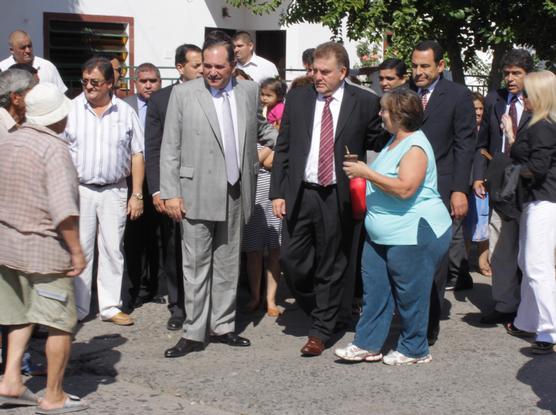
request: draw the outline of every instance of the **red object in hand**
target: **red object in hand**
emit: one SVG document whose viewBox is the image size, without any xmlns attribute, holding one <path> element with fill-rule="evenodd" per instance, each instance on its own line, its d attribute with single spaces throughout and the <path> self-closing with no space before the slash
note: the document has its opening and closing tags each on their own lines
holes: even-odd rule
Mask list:
<svg viewBox="0 0 556 415">
<path fill-rule="evenodd" d="M 358 177 L 350 179 L 350 193 L 351 197 L 352 211 L 354 219 L 359 220 L 364 219 L 366 212 L 366 179 Z"/>
</svg>

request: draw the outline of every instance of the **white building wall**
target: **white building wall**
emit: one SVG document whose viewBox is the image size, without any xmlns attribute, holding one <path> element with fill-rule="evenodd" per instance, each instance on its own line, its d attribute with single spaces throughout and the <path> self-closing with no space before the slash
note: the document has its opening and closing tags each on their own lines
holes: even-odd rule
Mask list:
<svg viewBox="0 0 556 415">
<path fill-rule="evenodd" d="M 332 33 L 320 24 L 298 24 L 283 28 L 279 24 L 279 11 L 271 15 L 255 16 L 245 8 L 239 9 L 230 6 L 223 0 L 49 0 L 0 0 L 3 12 L 0 16 L 0 58 L 9 55 L 7 39 L 10 32 L 16 29 L 23 29 L 31 35 L 36 55 L 43 56 L 43 12 L 121 16 L 134 17 L 134 59 L 136 64 L 148 61 L 156 65 L 173 67 L 175 47 L 184 42 L 202 45 L 205 27 L 215 27 L 248 31 L 265 30 L 287 30 L 286 41 L 286 69 L 302 69 L 301 54 L 306 48 L 313 47 L 331 38 Z M 345 42 L 353 66 L 358 61 L 355 51 L 355 42 Z M 175 77 L 175 70 L 167 70 L 162 72 L 162 76 Z M 230 17 L 222 17 L 222 7 L 227 8 Z M 287 72 L 288 79 L 300 73 Z"/>
</svg>

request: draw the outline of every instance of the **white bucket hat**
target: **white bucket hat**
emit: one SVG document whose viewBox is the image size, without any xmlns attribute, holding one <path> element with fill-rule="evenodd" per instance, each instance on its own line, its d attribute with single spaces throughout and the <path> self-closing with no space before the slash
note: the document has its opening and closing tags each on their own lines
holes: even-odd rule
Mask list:
<svg viewBox="0 0 556 415">
<path fill-rule="evenodd" d="M 30 123 L 44 126 L 48 126 L 54 124 L 63 119 L 68 115 L 71 106 L 71 102 L 59 89 L 56 85 L 46 82 L 41 82 L 31 89 L 25 96 L 26 114 L 26 120 Z"/>
</svg>

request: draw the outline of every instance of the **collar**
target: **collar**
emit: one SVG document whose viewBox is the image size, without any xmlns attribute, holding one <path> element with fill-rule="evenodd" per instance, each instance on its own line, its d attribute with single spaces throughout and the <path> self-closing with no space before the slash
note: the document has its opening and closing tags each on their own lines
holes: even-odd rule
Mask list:
<svg viewBox="0 0 556 415">
<path fill-rule="evenodd" d="M 232 82 L 232 78 L 230 78 L 230 79 L 226 86 L 222 89 L 216 89 L 212 87 L 209 87 L 211 95 L 216 98 L 220 97 L 221 92 L 225 92 L 229 93 L 232 91 L 233 87 Z"/>
<path fill-rule="evenodd" d="M 340 101 L 342 100 L 345 88 L 345 79 L 340 85 L 333 93 L 331 96 L 332 97 L 332 101 Z M 317 99 L 320 100 L 324 101 L 326 99 L 325 98 L 322 94 L 318 93 L 318 95 Z"/>
<path fill-rule="evenodd" d="M 105 112 L 105 113 L 117 106 L 117 97 L 113 93 L 111 96 L 110 104 L 107 108 Z M 84 102 L 84 105 L 85 109 L 88 109 L 94 112 L 93 108 L 90 104 L 85 95 L 84 92 L 82 94 Z"/>
<path fill-rule="evenodd" d="M 9 131 L 15 127 L 17 127 L 17 123 L 16 122 L 11 115 L 5 108 L 1 107 L 0 110 L 0 124 L 1 122 L 8 131 Z"/>
<path fill-rule="evenodd" d="M 429 92 L 429 96 L 433 92 L 438 83 L 441 78 L 440 75 L 433 83 L 426 88 L 423 89 L 427 89 Z M 418 88 L 418 94 L 420 95 L 422 90 L 423 90 L 422 88 Z"/>
<path fill-rule="evenodd" d="M 260 63 L 259 58 L 253 51 L 253 53 L 249 61 L 244 64 L 240 65 L 243 67 L 250 66 L 248 65 L 259 66 Z"/>
<path fill-rule="evenodd" d="M 138 93 L 137 97 L 138 107 L 140 108 L 144 107 L 148 105 L 148 100 L 147 100 L 140 95 Z"/>
<path fill-rule="evenodd" d="M 55 132 L 47 127 L 36 124 L 25 122 L 20 128 L 20 130 L 28 128 L 48 135 L 53 137 L 59 140 L 65 144 L 67 144 L 67 142 L 60 137 L 60 135 Z"/>
<path fill-rule="evenodd" d="M 523 95 L 521 90 L 517 95 L 515 95 L 508 91 L 506 102 L 507 105 L 510 105 L 513 97 L 516 96 L 518 102 L 523 103 Z"/>
</svg>

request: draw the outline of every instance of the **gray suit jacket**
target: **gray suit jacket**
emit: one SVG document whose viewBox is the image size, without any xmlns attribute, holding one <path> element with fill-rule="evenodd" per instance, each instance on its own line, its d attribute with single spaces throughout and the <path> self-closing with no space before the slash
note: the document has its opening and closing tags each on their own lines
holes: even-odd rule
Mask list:
<svg viewBox="0 0 556 415">
<path fill-rule="evenodd" d="M 172 91 L 166 117 L 160 157 L 160 187 L 162 199 L 182 197 L 187 218 L 195 220 L 225 221 L 227 209 L 227 179 L 223 145 L 217 116 L 211 94 L 202 77 L 174 87 Z M 259 168 L 257 142 L 264 146 L 273 147 L 277 134 L 277 130 L 267 123 L 261 112 L 258 85 L 251 81 L 234 81 L 233 88 L 237 109 L 238 134 L 240 158 L 242 207 L 245 223 L 249 220 L 255 200 L 256 178 Z"/>
<path fill-rule="evenodd" d="M 133 95 L 125 97 L 123 100 L 133 108 L 138 115 L 138 104 L 137 99 L 138 101 L 137 94 L 133 94 Z"/>
</svg>

